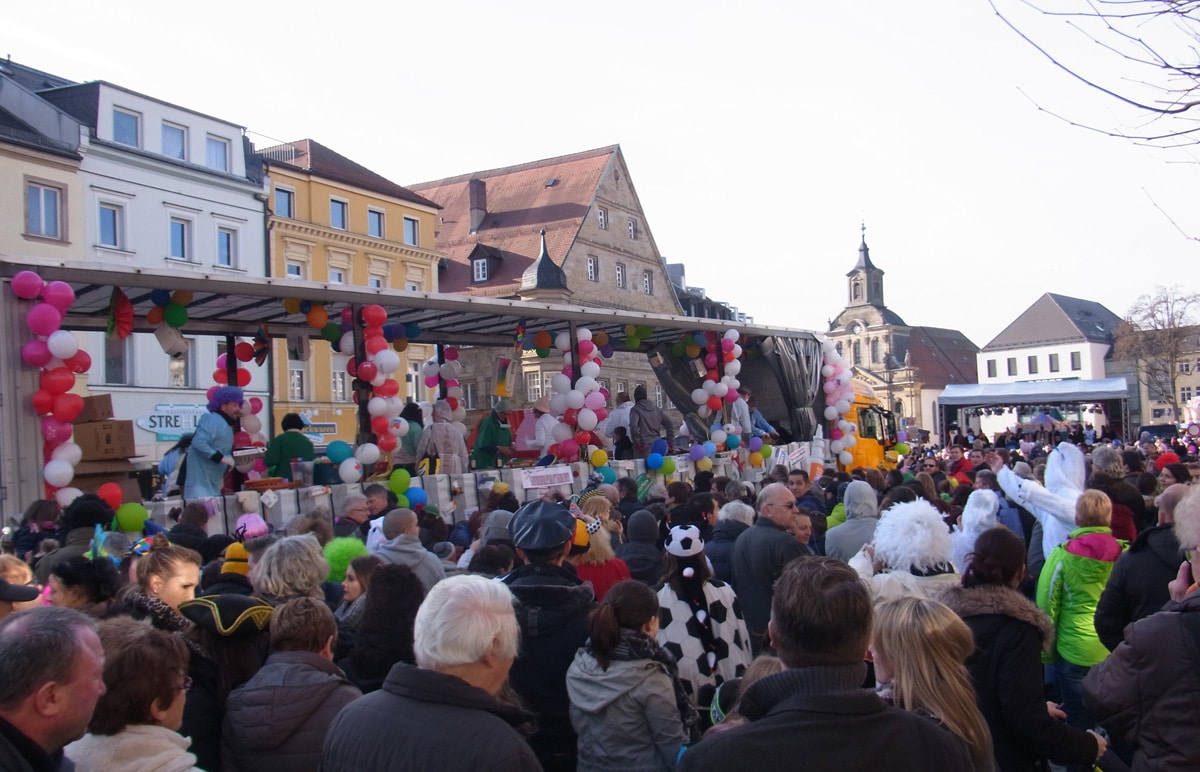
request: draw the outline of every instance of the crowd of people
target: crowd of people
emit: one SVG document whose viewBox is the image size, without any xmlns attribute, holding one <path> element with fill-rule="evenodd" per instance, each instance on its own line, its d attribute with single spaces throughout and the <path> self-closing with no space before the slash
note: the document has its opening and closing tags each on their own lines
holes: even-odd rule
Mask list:
<svg viewBox="0 0 1200 772">
<path fill-rule="evenodd" d="M 98 496 L 82 495 L 60 513 L 51 501 L 32 502 L 0 561 L 0 770 L 160 770 L 718 770 L 748 763 L 766 769 L 814 768 L 979 771 L 1200 769 L 1200 741 L 1190 725 L 1200 674 L 1200 493 L 1191 485 L 1196 459 L 1183 447 L 1094 443 L 1000 447 L 966 436 L 947 448 L 918 447 L 891 469 L 774 469 L 757 483 L 705 474 L 642 491 L 628 478 L 610 486 L 594 475 L 577 497 L 548 496 L 523 502 L 501 481 L 482 492 L 480 510 L 450 525 L 432 507 L 402 508 L 386 486 L 373 484 L 346 498 L 337 517 L 322 508 L 296 517 L 277 530 L 247 514 L 234 536 L 208 533 L 204 502 L 190 503 L 169 530 L 150 524 L 140 540 L 109 530 L 115 514 Z M 504 423 L 498 418 L 483 446 L 502 457 Z M 437 420 L 421 436 L 437 438 Z"/>
</svg>

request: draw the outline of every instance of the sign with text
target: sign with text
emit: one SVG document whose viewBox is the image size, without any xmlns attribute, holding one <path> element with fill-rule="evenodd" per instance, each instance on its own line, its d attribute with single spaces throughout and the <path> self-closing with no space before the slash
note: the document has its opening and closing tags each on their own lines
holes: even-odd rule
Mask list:
<svg viewBox="0 0 1200 772">
<path fill-rule="evenodd" d="M 527 489 L 554 487 L 572 484 L 573 476 L 569 466 L 551 466 L 549 467 L 526 469 L 522 470 L 522 488 Z"/>
<path fill-rule="evenodd" d="M 181 404 L 161 403 L 155 405 L 153 412 L 135 418 L 135 425 L 139 428 L 155 434 L 158 442 L 177 442 L 184 434 L 194 432 L 200 418 L 208 412 L 206 404 Z"/>
</svg>

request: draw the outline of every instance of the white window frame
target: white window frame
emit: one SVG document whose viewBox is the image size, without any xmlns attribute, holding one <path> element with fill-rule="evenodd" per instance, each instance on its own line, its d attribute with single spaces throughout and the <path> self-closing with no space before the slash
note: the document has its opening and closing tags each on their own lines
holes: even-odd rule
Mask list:
<svg viewBox="0 0 1200 772">
<path fill-rule="evenodd" d="M 64 208 L 67 200 L 65 187 L 47 181 L 32 179 L 25 179 L 25 236 L 30 237 L 58 241 L 66 241 L 66 218 Z M 47 194 L 51 194 L 54 201 L 55 213 L 52 233 L 48 232 L 45 202 Z M 31 194 L 37 191 L 39 222 L 33 223 L 33 212 L 30 206 Z"/>
<path fill-rule="evenodd" d="M 169 259 L 184 262 L 194 262 L 194 220 L 177 214 L 172 214 L 169 218 L 168 235 L 168 246 L 167 255 Z M 174 232 L 177 225 L 182 227 L 182 240 L 181 247 L 182 255 L 175 254 L 175 245 Z"/>
<path fill-rule="evenodd" d="M 169 121 L 163 121 L 161 125 L 160 138 L 160 151 L 162 155 L 172 159 L 186 161 L 188 157 L 188 127 L 173 123 Z M 168 130 L 178 131 L 182 136 L 182 141 L 180 149 L 181 155 L 173 155 L 167 152 L 166 146 L 167 144 L 166 139 Z"/>
<path fill-rule="evenodd" d="M 386 239 L 386 215 L 385 211 L 376 207 L 368 207 L 368 235 L 373 238 Z M 376 215 L 378 218 L 379 228 L 377 233 L 372 233 L 372 228 Z"/>
<path fill-rule="evenodd" d="M 420 232 L 420 222 L 415 218 L 403 217 L 404 235 L 404 244 L 412 246 L 419 246 Z"/>
<path fill-rule="evenodd" d="M 239 231 L 235 228 L 223 225 L 217 227 L 216 238 L 215 263 L 218 267 L 231 268 L 235 269 L 240 268 L 239 239 Z M 222 262 L 222 241 L 228 241 L 228 249 L 227 262 Z"/>
<path fill-rule="evenodd" d="M 306 362 L 289 358 L 287 365 L 288 374 L 287 383 L 289 401 L 304 401 L 308 399 L 308 376 Z"/>
<path fill-rule="evenodd" d="M 410 281 L 406 282 L 405 289 L 411 292 L 421 292 L 422 290 L 420 284 Z"/>
<path fill-rule="evenodd" d="M 330 198 L 329 218 L 330 228 L 344 231 L 349 229 L 349 203 L 347 200 L 334 197 Z M 334 211 L 340 211 L 342 216 L 342 225 L 337 225 L 334 221 Z"/>
<path fill-rule="evenodd" d="M 287 261 L 285 268 L 285 276 L 290 279 L 302 280 L 304 277 L 304 264 L 292 261 Z"/>
<path fill-rule="evenodd" d="M 615 277 L 616 287 L 619 289 L 625 289 L 627 284 L 626 267 L 624 263 L 615 263 Z"/>
<path fill-rule="evenodd" d="M 526 373 L 526 381 L 527 401 L 534 402 L 538 400 L 542 395 L 542 384 L 541 373 L 537 371 Z"/>
<path fill-rule="evenodd" d="M 106 249 L 124 251 L 125 244 L 124 231 L 124 206 L 107 200 L 99 200 L 97 206 L 97 245 Z M 107 209 L 113 212 L 113 232 L 111 242 L 105 242 L 103 234 L 104 228 L 104 216 L 103 211 Z"/>
<path fill-rule="evenodd" d="M 472 261 L 473 282 L 487 282 L 489 274 L 487 258 L 478 258 Z"/>
<path fill-rule="evenodd" d="M 296 194 L 294 189 L 276 186 L 275 191 L 275 197 L 273 201 L 275 208 L 274 214 L 279 217 L 290 219 L 295 219 Z M 278 204 L 282 194 L 285 197 L 288 204 L 288 210 L 286 214 L 280 212 Z"/>
<path fill-rule="evenodd" d="M 138 148 L 142 148 L 143 117 L 141 113 L 130 109 L 114 106 L 112 110 L 112 141 L 117 144 Z M 118 139 L 116 120 L 118 114 L 130 117 L 134 119 L 136 138 L 133 144 Z"/>
<path fill-rule="evenodd" d="M 637 240 L 638 236 L 638 224 L 636 219 L 630 218 L 627 223 L 627 228 L 628 238 L 631 240 Z"/>
<path fill-rule="evenodd" d="M 654 395 L 656 407 L 663 408 L 663 394 L 661 384 L 656 382 Z"/>
<path fill-rule="evenodd" d="M 597 207 L 597 213 L 598 227 L 602 230 L 608 230 L 608 213 L 606 208 L 602 207 Z"/>
<path fill-rule="evenodd" d="M 344 269 L 340 268 L 329 268 L 329 277 L 328 282 L 331 284 L 346 284 L 346 275 Z"/>
<path fill-rule="evenodd" d="M 330 402 L 349 402 L 350 388 L 350 380 L 346 368 L 349 359 L 348 355 L 334 352 L 331 356 L 330 364 L 331 380 Z"/>
<path fill-rule="evenodd" d="M 589 281 L 595 282 L 599 281 L 599 261 L 597 256 L 593 255 L 587 255 L 586 261 L 587 263 L 587 277 Z"/>
<path fill-rule="evenodd" d="M 649 270 L 643 270 L 642 287 L 644 294 L 649 295 L 653 295 L 653 273 Z"/>
<path fill-rule="evenodd" d="M 625 381 L 616 381 L 616 393 L 619 394 L 628 392 L 627 384 Z"/>
<path fill-rule="evenodd" d="M 206 135 L 205 150 L 205 166 L 211 169 L 224 172 L 231 172 L 232 148 L 232 144 L 230 140 L 226 138 L 209 134 Z M 212 153 L 213 149 L 219 147 L 224 150 L 224 163 L 221 167 L 213 163 Z"/>
<path fill-rule="evenodd" d="M 194 338 L 187 338 L 186 341 L 188 345 L 185 351 L 181 354 L 169 357 L 168 364 L 168 374 L 169 382 L 172 388 L 193 388 L 195 376 L 195 351 L 196 342 Z M 176 372 L 176 365 L 181 372 Z"/>
<path fill-rule="evenodd" d="M 462 383 L 463 395 L 463 408 L 469 410 L 475 409 L 476 385 L 474 381 L 467 381 Z"/>
<path fill-rule="evenodd" d="M 374 289 L 382 289 L 385 285 L 385 281 L 383 277 L 378 275 L 370 275 L 368 278 L 368 287 Z"/>
</svg>

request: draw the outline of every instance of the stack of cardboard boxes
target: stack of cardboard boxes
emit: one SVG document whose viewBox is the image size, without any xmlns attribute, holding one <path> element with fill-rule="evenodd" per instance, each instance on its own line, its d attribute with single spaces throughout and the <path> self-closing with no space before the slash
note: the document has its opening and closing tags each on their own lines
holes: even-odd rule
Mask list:
<svg viewBox="0 0 1200 772">
<path fill-rule="evenodd" d="M 103 484 L 111 482 L 120 486 L 124 502 L 139 502 L 143 500 L 143 494 L 136 475 L 137 469 L 130 459 L 135 455 L 134 429 L 133 422 L 128 420 L 115 420 L 110 394 L 85 397 L 83 409 L 74 422 L 73 441 L 80 446 L 82 453 L 81 461 L 76 466 L 72 485 L 87 493 L 95 493 Z"/>
</svg>

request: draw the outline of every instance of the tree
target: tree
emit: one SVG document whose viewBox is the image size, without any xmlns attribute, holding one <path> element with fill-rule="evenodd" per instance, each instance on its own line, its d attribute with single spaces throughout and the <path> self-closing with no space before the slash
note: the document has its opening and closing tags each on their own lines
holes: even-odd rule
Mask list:
<svg viewBox="0 0 1200 772">
<path fill-rule="evenodd" d="M 1124 322 L 1116 332 L 1113 354 L 1114 359 L 1135 362 L 1139 381 L 1145 385 L 1150 399 L 1163 401 L 1169 404 L 1173 421 L 1178 421 L 1180 415 L 1178 382 L 1182 367 L 1192 367 L 1184 361 L 1184 356 L 1200 351 L 1200 328 L 1195 326 L 1196 311 L 1200 309 L 1200 294 L 1183 292 L 1178 285 L 1169 288 L 1157 286 L 1153 293 L 1140 296 L 1130 308 Z"/>
</svg>

